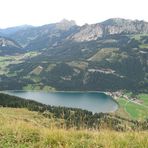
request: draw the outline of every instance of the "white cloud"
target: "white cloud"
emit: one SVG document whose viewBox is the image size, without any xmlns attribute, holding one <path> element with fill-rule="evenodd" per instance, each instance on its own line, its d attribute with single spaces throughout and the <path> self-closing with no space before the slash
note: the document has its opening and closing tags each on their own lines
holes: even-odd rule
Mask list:
<svg viewBox="0 0 148 148">
<path fill-rule="evenodd" d="M 57 22 L 64 18 L 68 19 L 72 19 L 76 21 L 79 25 L 81 25 L 85 23 L 94 23 L 102 21 L 109 18 L 119 17 L 124 18 L 134 19 L 147 20 L 148 22 L 148 19 L 147 12 L 148 14 L 147 5 L 148 4 L 147 0 L 0 0 L 0 27 L 5 27 L 18 25 L 25 24 L 40 25 L 50 23 Z"/>
</svg>

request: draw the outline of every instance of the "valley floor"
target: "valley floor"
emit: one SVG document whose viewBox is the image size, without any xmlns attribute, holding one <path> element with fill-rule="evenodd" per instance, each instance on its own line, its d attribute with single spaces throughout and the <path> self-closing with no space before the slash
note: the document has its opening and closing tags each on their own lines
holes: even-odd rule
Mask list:
<svg viewBox="0 0 148 148">
<path fill-rule="evenodd" d="M 118 97 L 116 97 L 116 101 L 118 102 L 119 106 L 118 110 L 114 113 L 122 117 L 131 119 L 136 120 L 143 120 L 148 118 L 148 94 L 140 94 L 135 97 L 133 97 L 132 98 L 131 93 L 126 93 L 122 95 L 121 95 Z"/>
<path fill-rule="evenodd" d="M 6 108 L 0 107 L 0 147 L 5 148 L 23 148 L 27 147 L 32 148 L 84 148 L 116 148 L 146 148 L 148 145 L 148 132 L 136 132 L 132 131 L 126 132 L 118 132 L 109 130 L 109 129 L 97 131 L 96 130 L 92 131 L 86 130 L 78 130 L 72 129 L 66 130 L 64 127 L 59 129 L 55 126 L 58 122 L 44 117 L 40 114 L 36 112 L 32 112 L 25 109 Z"/>
</svg>

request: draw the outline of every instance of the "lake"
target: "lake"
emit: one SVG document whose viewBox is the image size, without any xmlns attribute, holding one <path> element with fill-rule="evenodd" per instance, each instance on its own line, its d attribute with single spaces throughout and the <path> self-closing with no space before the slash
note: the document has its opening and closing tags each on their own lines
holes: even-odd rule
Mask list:
<svg viewBox="0 0 148 148">
<path fill-rule="evenodd" d="M 108 112 L 112 112 L 116 110 L 118 108 L 118 104 L 109 96 L 103 93 L 99 92 L 49 92 L 25 91 L 6 91 L 5 93 L 16 96 L 21 97 L 27 99 L 34 100 L 48 105 L 59 106 L 70 107 L 74 108 L 78 108 L 86 110 L 91 111 L 94 113 L 98 113 L 102 112 L 104 113 Z"/>
</svg>

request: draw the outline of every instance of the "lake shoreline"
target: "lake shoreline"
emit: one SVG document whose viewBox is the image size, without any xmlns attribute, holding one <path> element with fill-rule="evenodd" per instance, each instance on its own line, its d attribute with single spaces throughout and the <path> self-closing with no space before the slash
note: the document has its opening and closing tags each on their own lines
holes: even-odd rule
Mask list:
<svg viewBox="0 0 148 148">
<path fill-rule="evenodd" d="M 115 100 L 117 102 L 116 100 L 118 99 L 115 99 L 113 94 L 112 93 L 114 92 L 104 91 L 58 91 L 56 90 L 52 91 L 38 90 L 2 90 L 4 91 L 0 91 L 0 93 L 6 92 L 9 91 L 9 92 L 13 91 L 24 92 L 22 91 L 27 92 L 27 91 L 30 92 L 38 92 L 51 93 L 59 93 L 57 92 L 61 93 L 59 92 L 68 93 L 103 93 L 113 98 L 113 100 Z"/>
<path fill-rule="evenodd" d="M 44 95 L 42 96 L 44 97 L 40 96 L 45 102 L 41 102 L 42 103 L 47 104 L 45 103 L 49 98 L 47 98 L 48 94 L 54 98 L 55 99 L 57 99 L 53 97 L 58 95 L 55 93 L 61 93 L 62 96 L 62 98 L 64 94 L 67 99 L 66 95 L 63 93 L 68 93 L 67 96 L 71 98 L 66 100 L 66 101 L 68 104 L 68 106 L 62 104 L 54 105 L 56 104 L 48 104 L 50 105 L 57 106 L 61 106 L 77 108 L 83 109 L 94 112 L 103 112 L 112 113 L 118 110 L 119 106 L 117 101 L 111 96 L 106 92 L 100 91 L 47 91 L 29 90 L 31 91 L 27 90 L 7 90 L 3 91 L 0 91 L 0 93 L 8 94 L 11 95 L 15 95 L 13 96 L 23 93 L 29 93 L 29 95 L 27 94 L 29 96 L 24 95 L 26 96 L 17 96 L 22 98 L 34 100 L 38 102 L 41 100 L 35 100 L 40 98 L 36 95 L 35 97 L 34 93 L 39 93 L 39 95 Z M 78 103 L 77 104 L 76 106 L 69 106 L 69 104 L 71 104 L 70 100 L 75 99 L 73 96 L 74 93 L 77 93 L 81 95 L 81 96 L 76 95 L 77 99 L 73 102 L 75 105 L 75 101 L 78 102 L 81 102 L 80 104 Z M 108 97 L 111 101 L 110 104 L 107 100 L 107 102 L 104 102 L 106 99 L 104 98 L 104 99 L 102 97 Z M 103 100 L 103 101 L 104 103 L 102 105 L 98 102 L 101 98 L 102 98 Z M 30 93 L 32 95 L 33 93 L 33 97 L 31 98 L 29 98 L 30 96 L 29 97 Z M 116 104 L 116 107 L 110 107 L 114 104 Z M 88 109 L 84 107 L 87 106 L 89 106 Z M 86 101 L 85 103 L 84 99 L 86 97 Z M 97 95 L 98 93 L 98 97 L 93 95 Z M 97 107 L 96 103 L 97 104 L 98 103 L 98 107 Z M 51 101 L 50 103 L 53 101 L 51 99 Z M 94 101 L 98 100 L 97 102 Z M 83 94 L 83 98 L 82 95 L 82 93 Z M 60 102 L 62 101 L 60 100 L 59 100 Z M 83 103 L 81 101 L 83 100 Z M 80 96 L 80 101 L 79 99 Z M 92 109 L 93 108 L 94 106 L 94 109 Z M 101 110 L 103 111 L 98 111 Z M 86 95 L 85 97 L 84 95 Z M 100 95 L 101 97 L 100 99 Z M 95 100 L 94 99 L 95 96 Z M 89 101 L 89 105 L 88 103 Z M 82 105 L 83 107 L 81 107 Z M 91 107 L 91 110 L 90 109 Z M 97 108 L 99 109 L 96 109 Z M 97 111 L 94 111 L 95 110 Z"/>
</svg>

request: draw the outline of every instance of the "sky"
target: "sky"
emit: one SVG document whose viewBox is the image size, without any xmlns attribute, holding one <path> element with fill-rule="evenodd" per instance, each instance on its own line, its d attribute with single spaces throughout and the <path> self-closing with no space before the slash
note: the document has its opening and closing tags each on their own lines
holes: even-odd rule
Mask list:
<svg viewBox="0 0 148 148">
<path fill-rule="evenodd" d="M 135 19 L 148 21 L 148 0 L 0 0 L 0 28 L 5 28 L 13 26 L 15 26 L 27 24 L 37 26 L 58 22 L 62 20 L 62 19 L 75 20 L 78 25 L 82 25 L 86 23 L 91 24 L 100 22 L 110 18 L 116 18 Z"/>
</svg>

